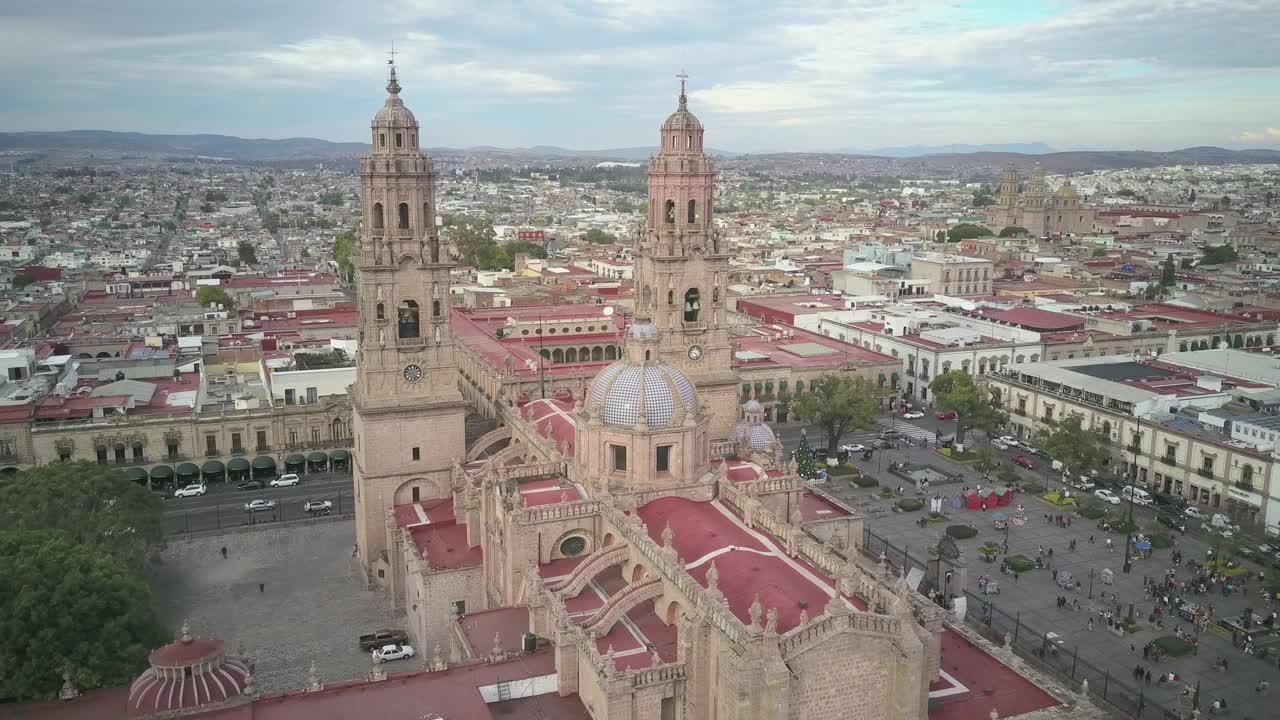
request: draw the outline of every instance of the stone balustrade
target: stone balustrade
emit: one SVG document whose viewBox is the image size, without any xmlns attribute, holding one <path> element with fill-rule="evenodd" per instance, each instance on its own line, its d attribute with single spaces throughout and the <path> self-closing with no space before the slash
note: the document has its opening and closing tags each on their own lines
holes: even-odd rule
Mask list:
<svg viewBox="0 0 1280 720">
<path fill-rule="evenodd" d="M 627 555 L 627 546 L 620 544 L 615 544 L 600 549 L 590 555 L 571 572 L 564 580 L 553 585 L 552 589 L 563 596 L 570 597 L 576 596 L 592 578 L 605 568 L 621 561 L 623 557 Z"/>
<path fill-rule="evenodd" d="M 595 515 L 600 512 L 601 502 L 592 500 L 585 500 L 576 502 L 560 503 L 523 508 L 521 518 L 524 524 L 533 524 L 557 520 Z"/>
</svg>

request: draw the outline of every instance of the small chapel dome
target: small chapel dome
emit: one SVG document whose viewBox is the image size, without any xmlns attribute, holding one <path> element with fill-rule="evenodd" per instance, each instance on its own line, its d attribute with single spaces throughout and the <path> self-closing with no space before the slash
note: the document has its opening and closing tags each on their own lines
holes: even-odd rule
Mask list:
<svg viewBox="0 0 1280 720">
<path fill-rule="evenodd" d="M 1066 182 L 1056 191 L 1056 196 L 1060 198 L 1074 198 L 1079 197 L 1074 187 L 1070 182 Z"/>
<path fill-rule="evenodd" d="M 587 407 L 590 412 L 599 414 L 603 424 L 624 427 L 633 427 L 640 424 L 642 410 L 644 424 L 653 428 L 680 425 L 688 413 L 696 413 L 698 405 L 695 389 L 691 381 L 676 368 L 661 362 L 637 362 L 628 358 L 606 367 L 595 377 L 588 394 Z"/>
<path fill-rule="evenodd" d="M 224 641 L 216 639 L 194 638 L 188 625 L 184 623 L 180 640 L 155 650 L 149 656 L 149 667 L 131 685 L 129 695 L 129 715 L 146 715 L 173 712 L 202 706 L 219 704 L 239 698 L 248 685 L 250 671 L 244 659 L 226 654 Z"/>
<path fill-rule="evenodd" d="M 697 117 L 690 112 L 685 105 L 682 95 L 682 101 L 680 107 L 667 118 L 662 127 L 662 131 L 681 131 L 702 130 L 703 127 Z"/>
<path fill-rule="evenodd" d="M 384 105 L 376 114 L 372 122 L 372 127 L 403 128 L 417 128 L 418 124 L 414 115 L 404 104 L 399 94 L 401 88 L 396 77 L 394 65 L 391 69 L 388 83 L 386 87 L 388 97 Z"/>
<path fill-rule="evenodd" d="M 763 413 L 763 407 L 759 401 L 753 398 L 744 403 L 742 407 L 744 412 L 749 414 L 752 413 Z"/>
<path fill-rule="evenodd" d="M 752 451 L 767 451 L 772 448 L 776 439 L 774 432 L 763 420 L 763 407 L 759 401 L 753 398 L 744 403 L 742 407 L 745 417 L 735 428 L 730 439 L 735 445 L 740 446 L 745 443 Z"/>
</svg>

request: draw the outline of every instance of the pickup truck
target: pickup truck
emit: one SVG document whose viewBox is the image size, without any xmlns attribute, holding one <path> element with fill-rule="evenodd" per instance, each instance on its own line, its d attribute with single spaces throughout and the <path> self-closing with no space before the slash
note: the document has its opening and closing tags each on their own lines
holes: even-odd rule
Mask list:
<svg viewBox="0 0 1280 720">
<path fill-rule="evenodd" d="M 407 642 L 407 635 L 404 631 L 388 629 L 380 629 L 372 633 L 359 636 L 359 646 L 362 651 L 368 652 L 386 645 L 399 645 Z"/>
</svg>

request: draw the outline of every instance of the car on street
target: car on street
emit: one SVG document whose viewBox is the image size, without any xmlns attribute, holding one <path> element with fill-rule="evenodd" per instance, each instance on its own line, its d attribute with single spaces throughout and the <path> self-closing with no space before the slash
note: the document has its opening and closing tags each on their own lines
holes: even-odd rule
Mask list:
<svg viewBox="0 0 1280 720">
<path fill-rule="evenodd" d="M 936 419 L 941 420 L 951 420 L 956 419 L 957 413 L 953 410 L 951 411 L 940 411 L 935 414 Z"/>
<path fill-rule="evenodd" d="M 1186 529 L 1186 521 L 1182 516 L 1169 512 L 1161 512 L 1156 515 L 1157 521 L 1167 526 L 1180 532 L 1185 533 Z"/>
<path fill-rule="evenodd" d="M 1036 469 L 1036 464 L 1029 459 L 1024 454 L 1019 454 L 1012 459 L 1015 464 L 1027 469 Z"/>
<path fill-rule="evenodd" d="M 408 644 L 390 644 L 374 649 L 371 653 L 373 662 L 378 663 L 414 657 L 415 652 L 412 646 Z"/>
<path fill-rule="evenodd" d="M 1007 450 L 1011 447 L 1001 439 L 997 438 L 998 439 L 991 440 L 990 445 L 995 448 L 1003 451 Z"/>
<path fill-rule="evenodd" d="M 258 490 L 266 488 L 266 484 L 263 480 L 257 479 L 251 479 L 240 482 L 236 485 L 236 489 L 239 491 L 253 490 L 258 489 Z"/>
<path fill-rule="evenodd" d="M 256 499 L 244 504 L 244 511 L 254 513 L 264 511 L 274 510 L 276 506 L 276 501 L 267 499 Z"/>
<path fill-rule="evenodd" d="M 1186 505 L 1185 499 L 1180 496 L 1161 492 L 1152 493 L 1155 504 L 1166 506 L 1175 512 L 1182 508 Z"/>
<path fill-rule="evenodd" d="M 924 417 L 924 413 L 919 411 L 911 410 L 913 411 L 904 412 L 902 415 L 903 418 L 908 419 L 919 419 Z"/>
<path fill-rule="evenodd" d="M 1078 476 L 1074 478 L 1067 478 L 1065 484 L 1073 488 L 1084 492 L 1088 492 L 1095 489 L 1095 485 L 1090 478 L 1083 476 Z"/>
<path fill-rule="evenodd" d="M 896 445 L 892 440 L 883 438 L 874 439 L 871 444 L 874 449 L 891 449 L 896 447 Z"/>
<path fill-rule="evenodd" d="M 864 452 L 867 448 L 863 445 L 858 443 L 853 443 L 840 446 L 840 452 L 853 453 Z"/>
<path fill-rule="evenodd" d="M 203 483 L 197 483 L 195 484 L 190 484 L 178 489 L 174 493 L 174 497 L 179 498 L 183 497 L 202 496 L 207 492 L 207 486 Z"/>
<path fill-rule="evenodd" d="M 1203 521 L 1208 518 L 1198 507 L 1192 506 L 1188 506 L 1183 511 L 1184 515 L 1190 518 Z"/>
<path fill-rule="evenodd" d="M 319 500 L 317 501 L 307 501 L 304 505 L 304 511 L 308 513 L 317 514 L 322 514 L 326 515 L 331 513 L 333 509 L 333 505 L 332 501 L 326 500 Z"/>
<path fill-rule="evenodd" d="M 1018 440 L 1012 436 L 1004 435 L 996 438 L 1001 442 L 1011 447 L 1015 447 L 1019 445 Z"/>
<path fill-rule="evenodd" d="M 1094 496 L 1112 505 L 1118 505 L 1121 501 L 1118 495 L 1111 491 L 1106 489 L 1098 489 L 1093 492 Z"/>
<path fill-rule="evenodd" d="M 269 485 L 272 487 L 282 487 L 293 486 L 299 484 L 300 480 L 299 476 L 294 473 L 286 473 L 270 481 Z"/>
<path fill-rule="evenodd" d="M 1022 443 L 1021 446 L 1024 452 L 1031 455 L 1044 455 L 1043 451 L 1031 445 L 1026 443 Z"/>
<path fill-rule="evenodd" d="M 369 652 L 388 644 L 403 644 L 407 642 L 408 636 L 404 631 L 392 629 L 384 628 L 368 634 L 359 635 L 359 645 L 361 650 Z"/>
</svg>

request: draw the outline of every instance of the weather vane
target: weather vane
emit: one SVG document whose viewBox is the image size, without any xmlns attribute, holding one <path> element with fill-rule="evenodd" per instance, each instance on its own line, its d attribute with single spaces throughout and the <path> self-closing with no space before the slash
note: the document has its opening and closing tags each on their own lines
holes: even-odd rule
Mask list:
<svg viewBox="0 0 1280 720">
<path fill-rule="evenodd" d="M 396 51 L 394 45 L 394 41 L 392 41 L 391 46 L 391 50 L 387 53 L 389 56 L 388 65 L 394 65 L 395 61 Z"/>
<path fill-rule="evenodd" d="M 686 82 L 689 76 L 686 71 L 682 67 L 681 73 L 676 76 L 681 82 L 681 95 L 685 94 L 685 90 Z"/>
</svg>

